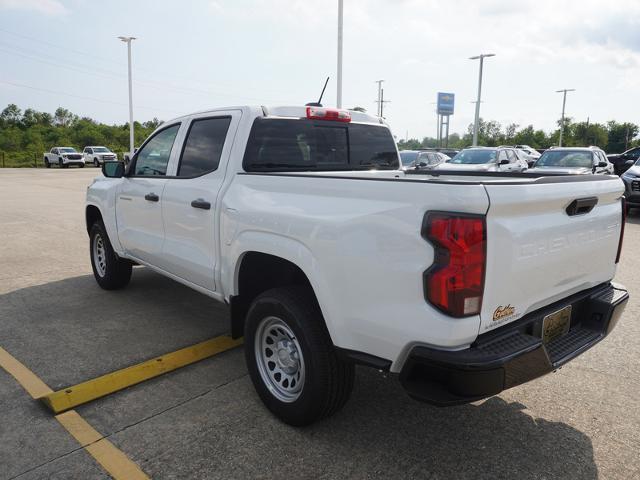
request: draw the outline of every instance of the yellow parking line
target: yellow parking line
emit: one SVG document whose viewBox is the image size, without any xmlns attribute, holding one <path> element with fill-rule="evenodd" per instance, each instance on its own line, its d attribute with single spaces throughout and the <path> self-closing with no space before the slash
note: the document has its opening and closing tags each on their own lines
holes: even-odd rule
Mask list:
<svg viewBox="0 0 640 480">
<path fill-rule="evenodd" d="M 204 359 L 238 346 L 242 343 L 242 339 L 233 339 L 227 336 L 220 336 L 186 348 L 137 364 L 55 392 L 50 391 L 39 397 L 54 413 L 60 413 L 78 406 L 139 383 Z"/>
<path fill-rule="evenodd" d="M 53 392 L 47 385 L 28 369 L 5 350 L 0 347 L 0 366 L 16 379 L 25 390 L 35 399 Z"/>
<path fill-rule="evenodd" d="M 69 411 L 55 417 L 56 419 L 101 466 L 116 480 L 149 480 L 149 478 L 137 465 L 92 427 L 76 411 Z M 34 399 L 53 392 L 47 385 L 25 366 L 0 346 L 0 366 L 16 379 L 16 380 Z"/>
<path fill-rule="evenodd" d="M 114 479 L 133 480 L 148 480 L 149 478 L 142 470 L 121 451 L 114 446 L 110 441 L 106 439 L 89 424 L 75 411 L 71 410 L 61 414 L 55 417 L 65 428 L 94 458 Z"/>
</svg>

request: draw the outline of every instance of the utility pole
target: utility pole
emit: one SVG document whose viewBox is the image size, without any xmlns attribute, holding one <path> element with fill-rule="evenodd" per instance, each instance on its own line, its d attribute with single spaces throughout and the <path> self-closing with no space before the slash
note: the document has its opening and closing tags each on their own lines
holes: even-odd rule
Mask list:
<svg viewBox="0 0 640 480">
<path fill-rule="evenodd" d="M 384 90 L 382 87 L 380 95 L 380 117 L 384 118 L 384 105 L 385 103 L 389 103 L 391 101 L 385 100 L 384 99 Z"/>
<path fill-rule="evenodd" d="M 135 149 L 134 142 L 134 130 L 133 115 L 132 92 L 132 71 L 131 48 L 131 42 L 137 38 L 135 37 L 130 37 L 120 36 L 119 39 L 127 44 L 128 56 L 128 80 L 129 102 L 129 112 L 130 146 L 130 151 L 129 155 L 133 155 L 134 149 Z"/>
<path fill-rule="evenodd" d="M 480 59 L 479 68 L 478 91 L 475 112 L 474 126 L 473 135 L 473 139 L 472 146 L 477 146 L 478 138 L 479 119 L 480 115 L 481 93 L 482 86 L 483 66 L 484 58 L 496 56 L 492 53 L 489 54 L 482 54 L 468 58 L 472 60 Z"/>
<path fill-rule="evenodd" d="M 377 80 L 374 82 L 378 84 L 378 88 L 377 101 L 376 100 L 377 106 L 377 116 L 381 117 L 382 115 L 382 84 L 385 80 Z"/>
<path fill-rule="evenodd" d="M 567 92 L 575 91 L 575 89 L 564 89 L 556 91 L 556 93 L 563 93 L 562 113 L 561 118 L 560 132 L 559 139 L 559 147 L 562 147 L 563 133 L 564 129 L 565 109 Z"/>
<path fill-rule="evenodd" d="M 337 108 L 342 108 L 342 75 L 343 53 L 343 0 L 338 0 L 338 30 L 337 63 L 337 99 L 336 104 Z"/>
<path fill-rule="evenodd" d="M 626 130 L 625 143 L 625 147 L 624 151 L 626 151 L 628 149 L 629 137 L 629 125 L 627 124 Z"/>
</svg>

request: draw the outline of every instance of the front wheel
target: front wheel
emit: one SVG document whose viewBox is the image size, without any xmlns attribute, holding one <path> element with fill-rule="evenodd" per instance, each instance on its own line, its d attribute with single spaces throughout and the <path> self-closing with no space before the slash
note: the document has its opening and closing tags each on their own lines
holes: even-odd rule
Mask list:
<svg viewBox="0 0 640 480">
<path fill-rule="evenodd" d="M 47 158 L 45 156 L 44 161 L 44 163 L 46 168 L 50 168 L 51 166 L 51 165 Z"/>
<path fill-rule="evenodd" d="M 269 290 L 256 298 L 248 312 L 245 325 L 245 356 L 249 372 L 256 391 L 267 408 L 285 423 L 296 426 L 304 426 L 335 413 L 347 402 L 353 388 L 355 369 L 353 364 L 337 356 L 315 297 L 306 287 L 288 287 Z"/>
<path fill-rule="evenodd" d="M 96 159 L 95 157 L 93 162 L 95 167 L 99 167 L 100 166 L 99 162 L 97 158 Z"/>
<path fill-rule="evenodd" d="M 92 267 L 95 278 L 100 287 L 106 290 L 112 290 L 124 288 L 129 283 L 132 272 L 132 265 L 129 261 L 122 259 L 115 253 L 107 235 L 104 225 L 100 220 L 91 226 L 90 235 L 90 254 Z"/>
</svg>

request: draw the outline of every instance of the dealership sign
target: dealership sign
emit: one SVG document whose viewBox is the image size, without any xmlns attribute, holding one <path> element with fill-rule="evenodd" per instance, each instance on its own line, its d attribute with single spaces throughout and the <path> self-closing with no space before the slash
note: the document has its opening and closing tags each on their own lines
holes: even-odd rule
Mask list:
<svg viewBox="0 0 640 480">
<path fill-rule="evenodd" d="M 438 92 L 437 97 L 437 113 L 441 115 L 452 115 L 454 112 L 454 103 L 455 95 L 452 93 L 448 93 Z"/>
</svg>

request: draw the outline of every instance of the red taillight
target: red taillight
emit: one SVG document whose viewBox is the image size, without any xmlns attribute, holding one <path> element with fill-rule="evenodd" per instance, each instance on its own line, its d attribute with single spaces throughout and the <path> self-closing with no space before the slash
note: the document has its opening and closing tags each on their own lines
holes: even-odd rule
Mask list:
<svg viewBox="0 0 640 480">
<path fill-rule="evenodd" d="M 486 232 L 484 216 L 474 215 L 430 212 L 425 215 L 422 234 L 434 247 L 434 263 L 424 274 L 425 297 L 432 304 L 449 315 L 456 317 L 463 317 L 477 314 L 481 311 L 486 261 Z"/>
<path fill-rule="evenodd" d="M 351 122 L 351 114 L 346 110 L 318 107 L 308 106 L 306 110 L 307 119 L 322 120 L 334 121 L 341 122 Z"/>
<path fill-rule="evenodd" d="M 623 239 L 626 221 L 626 215 L 627 211 L 626 206 L 626 200 L 624 196 L 621 198 L 622 216 L 620 234 L 618 248 L 615 263 L 619 263 L 623 243 Z"/>
</svg>

